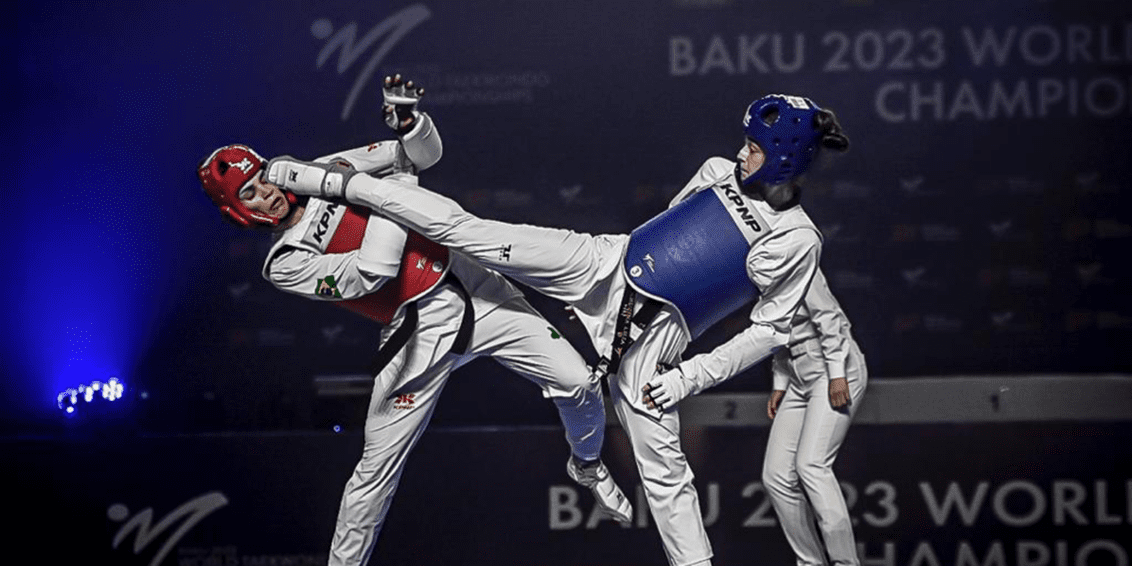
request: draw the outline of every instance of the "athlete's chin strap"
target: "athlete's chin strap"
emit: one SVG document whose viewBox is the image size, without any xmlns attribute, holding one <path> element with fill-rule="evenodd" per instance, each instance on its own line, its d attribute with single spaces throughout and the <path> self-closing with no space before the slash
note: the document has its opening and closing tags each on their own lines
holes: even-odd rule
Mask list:
<svg viewBox="0 0 1132 566">
<path fill-rule="evenodd" d="M 733 172 L 736 184 L 743 192 L 755 195 L 762 195 L 762 183 L 750 177 L 744 180 L 741 167 L 741 163 L 737 161 L 734 168 Z"/>
<path fill-rule="evenodd" d="M 737 184 L 748 196 L 762 200 L 776 210 L 783 210 L 792 207 L 800 202 L 800 189 L 790 181 L 774 185 L 769 185 L 763 181 L 748 177 L 747 181 L 743 181 L 740 164 L 736 163 L 734 174 Z M 775 188 L 787 184 L 791 197 L 780 202 L 774 198 Z"/>
<path fill-rule="evenodd" d="M 286 215 L 276 220 L 275 226 L 270 227 L 272 232 L 281 232 L 287 229 L 294 218 L 298 209 L 305 207 L 310 197 L 296 195 L 285 190 L 281 190 L 289 203 L 289 209 Z"/>
</svg>

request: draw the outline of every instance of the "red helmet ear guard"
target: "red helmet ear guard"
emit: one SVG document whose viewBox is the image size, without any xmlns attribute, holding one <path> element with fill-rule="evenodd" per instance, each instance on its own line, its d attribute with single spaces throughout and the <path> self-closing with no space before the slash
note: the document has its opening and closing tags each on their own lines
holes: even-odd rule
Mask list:
<svg viewBox="0 0 1132 566">
<path fill-rule="evenodd" d="M 279 223 L 278 219 L 252 211 L 245 206 L 239 197 L 240 190 L 255 178 L 266 165 L 266 161 L 247 145 L 234 144 L 222 147 L 214 151 L 202 161 L 198 167 L 198 176 L 206 193 L 227 219 L 243 227 L 260 226 L 276 227 Z M 292 206 L 296 203 L 296 196 L 286 190 L 283 193 Z"/>
</svg>

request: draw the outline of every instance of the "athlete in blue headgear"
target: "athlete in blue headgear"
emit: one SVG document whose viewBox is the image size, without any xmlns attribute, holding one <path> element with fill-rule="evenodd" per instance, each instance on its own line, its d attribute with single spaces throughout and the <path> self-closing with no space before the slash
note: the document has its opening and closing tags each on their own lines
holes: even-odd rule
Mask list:
<svg viewBox="0 0 1132 566">
<path fill-rule="evenodd" d="M 615 410 L 631 442 L 648 502 L 672 566 L 709 565 L 712 557 L 691 472 L 679 442 L 679 416 L 673 407 L 679 400 L 729 378 L 776 352 L 775 392 L 768 413 L 779 411 L 772 433 L 774 460 L 768 450 L 766 469 L 781 470 L 782 486 L 773 496 L 801 564 L 818 564 L 827 550 L 841 562 L 856 562 L 844 504 L 815 506 L 820 522 L 835 536 L 823 546 L 803 522 L 809 516 L 797 478 L 808 477 L 812 462 L 802 459 L 816 442 L 827 472 L 856 403 L 864 389 L 864 364 L 848 332 L 848 325 L 819 272 L 821 236 L 798 203 L 799 189 L 795 182 L 824 148 L 843 152 L 849 145 L 833 115 L 804 98 L 774 95 L 753 102 L 743 120 L 747 140 L 736 160 L 710 158 L 665 211 L 629 235 L 585 235 L 566 230 L 503 223 L 474 217 L 451 200 L 409 183 L 375 179 L 328 165 L 305 163 L 287 157 L 271 160 L 266 177 L 298 194 L 340 198 L 372 208 L 429 238 L 571 305 L 603 359 L 596 370 L 608 376 Z M 723 317 L 755 299 L 750 327 L 709 353 L 680 362 L 687 343 Z M 841 499 L 836 480 L 828 473 L 816 484 L 824 500 Z M 826 395 L 810 395 L 828 383 L 830 399 L 820 416 L 805 406 Z M 787 380 L 786 368 L 792 368 L 797 377 Z"/>
<path fill-rule="evenodd" d="M 654 378 L 643 390 L 650 407 L 663 408 L 732 377 L 767 355 L 767 348 L 786 332 L 785 346 L 773 351 L 773 390 L 768 400 L 767 415 L 773 420 L 763 470 L 763 482 L 799 565 L 859 565 L 850 517 L 832 466 L 867 384 L 867 370 L 864 357 L 851 334 L 849 322 L 813 258 L 797 252 L 814 244 L 817 230 L 798 204 L 801 188 L 796 181 L 822 149 L 846 151 L 849 144 L 833 114 L 804 98 L 771 94 L 752 103 L 743 119 L 747 144 L 739 153 L 735 174 L 743 193 L 764 206 L 750 207 L 753 217 L 761 213 L 772 228 L 769 234 L 757 231 L 746 235 L 756 240 L 746 257 L 749 279 L 763 292 L 752 314 L 752 327 L 711 353 L 697 356 Z M 764 308 L 769 311 L 794 309 L 788 326 L 766 331 L 774 337 L 768 341 L 754 327 L 784 320 L 758 312 Z M 780 297 L 794 297 L 788 292 L 774 291 L 775 284 L 802 291 L 800 303 L 776 304 Z M 711 159 L 700 171 L 706 182 L 722 174 L 727 164 L 720 162 L 713 172 Z M 787 269 L 780 278 L 762 285 L 756 278 L 758 273 L 773 273 L 777 265 Z M 733 282 L 735 297 L 750 291 L 737 277 Z M 634 236 L 676 210 L 676 206 L 636 231 Z M 692 182 L 676 200 L 706 184 Z M 692 304 L 704 297 L 672 296 Z M 681 206 L 690 206 L 698 196 L 688 197 Z M 733 253 L 741 255 L 742 245 L 737 242 Z M 766 259 L 762 266 L 755 262 L 761 253 Z M 753 342 L 744 344 L 740 338 L 748 334 Z M 782 249 L 782 256 L 773 257 L 773 249 Z M 742 232 L 744 222 L 735 222 Z"/>
</svg>

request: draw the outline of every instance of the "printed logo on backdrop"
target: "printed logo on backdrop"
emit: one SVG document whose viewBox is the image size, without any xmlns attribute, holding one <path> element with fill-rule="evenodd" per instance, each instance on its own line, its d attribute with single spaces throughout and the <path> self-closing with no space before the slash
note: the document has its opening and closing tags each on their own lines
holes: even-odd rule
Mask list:
<svg viewBox="0 0 1132 566">
<path fill-rule="evenodd" d="M 988 320 L 992 329 L 997 332 L 1002 333 L 1018 333 L 1035 332 L 1041 330 L 1041 323 L 1033 313 L 1022 313 L 1011 310 L 1002 310 L 989 313 Z"/>
<path fill-rule="evenodd" d="M 1132 236 L 1132 225 L 1117 219 L 1109 218 L 1097 218 L 1094 225 L 1096 238 L 1101 240 L 1112 239 L 1126 239 Z"/>
<path fill-rule="evenodd" d="M 926 177 L 922 175 L 907 177 L 902 177 L 898 179 L 898 186 L 902 194 L 909 198 L 913 197 L 928 196 L 937 196 L 942 194 L 941 191 L 931 189 L 925 186 Z"/>
<path fill-rule="evenodd" d="M 909 267 L 901 269 L 899 273 L 900 278 L 908 289 L 919 290 L 930 290 L 935 291 L 944 289 L 945 285 L 938 272 L 940 270 L 932 270 L 925 266 L 921 266 Z"/>
<path fill-rule="evenodd" d="M 244 298 L 251 289 L 252 286 L 250 282 L 244 281 L 240 282 L 229 284 L 227 288 L 229 294 L 234 301 L 238 301 Z"/>
<path fill-rule="evenodd" d="M 258 287 L 253 281 L 245 280 L 241 280 L 228 283 L 225 288 L 228 297 L 232 303 L 248 305 L 274 304 L 277 300 L 273 289 L 268 288 Z"/>
<path fill-rule="evenodd" d="M 338 324 L 331 326 L 325 326 L 321 328 L 321 334 L 327 346 L 328 345 L 335 345 L 339 340 L 345 329 L 344 325 Z"/>
<path fill-rule="evenodd" d="M 892 226 L 891 235 L 891 240 L 894 242 L 914 242 L 918 237 L 918 226 L 913 224 L 897 224 Z"/>
<path fill-rule="evenodd" d="M 209 492 L 186 502 L 162 518 L 154 526 L 153 521 L 154 512 L 152 507 L 146 508 L 132 516 L 127 506 L 120 503 L 112 504 L 107 511 L 107 517 L 114 523 L 124 523 L 113 538 L 112 548 L 116 549 L 131 535 L 135 535 L 132 550 L 134 555 L 139 555 L 156 546 L 158 539 L 175 527 L 165 538 L 165 542 L 159 547 L 148 566 L 158 566 L 174 546 L 196 525 L 216 510 L 228 504 L 228 499 L 221 492 Z"/>
<path fill-rule="evenodd" d="M 497 208 L 516 209 L 529 208 L 534 204 L 534 195 L 528 192 L 506 189 L 492 191 L 484 189 L 476 189 L 468 192 L 466 197 L 470 207 L 491 206 Z"/>
<path fill-rule="evenodd" d="M 980 287 L 987 288 L 997 287 L 1005 284 L 1007 277 L 1007 268 L 1003 267 L 989 267 L 979 270 L 976 276 L 977 281 Z"/>
<path fill-rule="evenodd" d="M 370 28 L 362 38 L 358 40 L 358 24 L 352 21 L 336 31 L 332 22 L 325 18 L 314 21 L 311 25 L 311 33 L 315 38 L 327 41 L 316 59 L 316 67 L 321 69 L 335 52 L 339 52 L 336 68 L 338 74 L 342 75 L 351 69 L 360 57 L 368 53 L 369 57 L 362 66 L 344 103 L 341 115 L 342 122 L 347 120 L 360 94 L 371 79 L 385 56 L 412 30 L 431 17 L 431 12 L 422 4 L 414 4 L 397 12 Z"/>
<path fill-rule="evenodd" d="M 684 186 L 667 183 L 660 185 L 642 182 L 635 185 L 632 194 L 632 206 L 644 209 L 650 215 L 655 213 L 659 201 L 659 206 L 667 207 L 669 200 L 677 194 Z M 589 198 L 584 200 L 580 199 L 576 203 L 592 206 L 602 205 L 603 199 L 603 193 L 595 193 Z"/>
<path fill-rule="evenodd" d="M 869 273 L 859 272 L 848 270 L 837 270 L 832 273 L 831 281 L 832 287 L 839 291 L 844 290 L 871 290 L 875 285 L 875 277 Z"/>
<path fill-rule="evenodd" d="M 575 184 L 559 188 L 557 192 L 560 199 L 564 204 L 570 204 L 574 202 L 582 192 L 585 187 L 581 184 Z"/>
<path fill-rule="evenodd" d="M 986 193 L 995 193 L 1013 196 L 1036 196 L 1045 192 L 1046 186 L 1044 180 L 1034 179 L 1019 175 L 1002 178 L 981 178 L 973 180 L 973 185 L 976 191 Z"/>
<path fill-rule="evenodd" d="M 862 231 L 859 227 L 848 227 L 843 223 L 838 222 L 820 226 L 819 230 L 826 244 L 860 244 L 864 239 Z"/>
<path fill-rule="evenodd" d="M 505 208 L 526 208 L 532 206 L 534 201 L 534 196 L 528 192 L 513 190 L 497 190 L 492 193 L 493 202 L 496 207 Z"/>
<path fill-rule="evenodd" d="M 939 313 L 931 313 L 923 315 L 923 328 L 926 332 L 937 333 L 958 333 L 964 330 L 965 324 L 962 320 L 952 315 Z"/>
<path fill-rule="evenodd" d="M 892 329 L 894 333 L 901 334 L 921 331 L 935 333 L 959 333 L 964 330 L 965 324 L 961 319 L 950 315 L 937 313 L 904 313 L 893 317 Z"/>
<path fill-rule="evenodd" d="M 278 328 L 261 328 L 256 330 L 255 335 L 256 344 L 261 347 L 287 347 L 295 345 L 297 341 L 297 336 L 294 331 Z"/>
<path fill-rule="evenodd" d="M 673 77 L 772 75 L 851 75 L 874 78 L 872 102 L 876 116 L 888 123 L 1014 120 L 1071 117 L 1109 118 L 1132 115 L 1132 86 L 1125 77 L 1105 72 L 1105 67 L 1132 64 L 1132 23 L 1114 21 L 1087 23 L 1037 22 L 1020 25 L 1007 21 L 982 25 L 898 27 L 883 29 L 843 29 L 731 34 L 673 35 L 668 38 L 668 74 Z M 996 69 L 1010 69 L 1012 73 L 994 73 Z M 1062 71 L 1051 76 L 1050 66 Z"/>
<path fill-rule="evenodd" d="M 867 185 L 850 181 L 841 180 L 833 182 L 832 191 L 832 197 L 839 199 L 857 199 L 861 200 L 868 199 L 873 194 L 873 188 Z"/>
<path fill-rule="evenodd" d="M 1067 332 L 1103 331 L 1118 332 L 1132 331 L 1132 313 L 1109 311 L 1072 310 L 1065 315 L 1065 328 Z"/>
<path fill-rule="evenodd" d="M 934 333 L 958 334 L 962 332 L 966 326 L 963 320 L 951 315 L 939 313 L 906 313 L 898 315 L 893 318 L 892 329 L 894 333 L 901 334 L 920 331 Z"/>
<path fill-rule="evenodd" d="M 460 106 L 514 104 L 534 104 L 537 90 L 549 87 L 551 83 L 551 75 L 545 70 L 527 70 L 517 69 L 464 72 L 445 71 L 437 64 L 416 69 L 409 66 L 403 74 L 422 77 L 422 84 L 433 85 L 427 100 L 430 106 Z"/>
<path fill-rule="evenodd" d="M 922 481 L 918 484 L 921 513 L 926 511 L 933 527 L 969 530 L 993 528 L 1025 529 L 1049 522 L 1066 531 L 1081 526 L 1121 529 L 1124 517 L 1108 506 L 1107 495 L 1110 490 L 1119 492 L 1121 483 L 1096 480 L 1090 485 L 1084 481 L 1069 479 L 1054 480 L 1048 487 L 1038 482 L 1020 478 L 1000 482 L 980 481 L 974 486 L 950 480 L 945 488 L 936 482 Z M 890 553 L 886 547 L 884 564 L 947 565 L 946 556 L 954 556 L 954 564 L 1074 564 L 1079 566 L 1106 564 L 1127 565 L 1129 552 L 1116 540 L 1107 538 L 1071 541 L 1063 540 L 1042 540 L 1038 537 L 1033 539 L 1006 540 L 995 538 L 984 545 L 961 539 L 953 550 L 933 541 L 923 540 L 913 548 L 903 543 L 900 555 L 911 554 L 911 558 L 897 562 L 895 549 Z M 1015 563 L 1005 557 L 1015 555 Z M 898 501 L 894 488 L 892 501 Z"/>
<path fill-rule="evenodd" d="M 253 335 L 251 330 L 246 328 L 229 328 L 227 332 L 227 342 L 230 349 L 240 348 L 251 344 L 253 340 Z"/>
<path fill-rule="evenodd" d="M 902 270 L 901 273 L 901 277 L 907 286 L 913 288 L 925 285 L 926 281 L 925 276 L 928 271 L 926 267 L 921 266 Z"/>
<path fill-rule="evenodd" d="M 934 243 L 948 243 L 962 240 L 962 230 L 957 226 L 939 223 L 926 223 L 921 225 L 913 224 L 897 224 L 892 227 L 892 242 L 913 242 L 920 241 Z"/>
<path fill-rule="evenodd" d="M 1007 281 L 1010 286 L 1016 288 L 1024 288 L 1047 287 L 1051 285 L 1051 275 L 1048 271 L 1022 266 L 1017 266 L 1009 268 Z"/>
<path fill-rule="evenodd" d="M 111 549 L 128 548 L 137 559 L 133 564 L 145 564 L 149 566 L 158 566 L 164 563 L 173 563 L 183 566 L 230 566 L 278 564 L 309 565 L 326 564 L 326 555 L 321 552 L 317 554 L 282 554 L 252 555 L 241 554 L 235 544 L 207 547 L 184 546 L 178 544 L 199 524 L 206 520 L 219 509 L 229 504 L 230 500 L 222 492 L 214 491 L 203 494 L 185 502 L 155 522 L 153 507 L 149 507 L 133 514 L 125 504 L 117 503 L 108 506 L 107 517 L 111 522 L 121 524 L 111 542 Z M 174 548 L 176 558 L 166 560 Z M 152 556 L 147 562 L 143 562 L 151 552 Z M 208 532 L 216 532 L 215 527 Z M 132 536 L 133 544 L 128 542 Z"/>
<path fill-rule="evenodd" d="M 1124 221 L 1112 218 L 1093 218 L 1082 216 L 1074 216 L 1067 219 L 1063 228 L 1063 233 L 1066 240 L 1073 242 L 1089 239 L 1103 240 L 1126 239 L 1132 237 L 1132 226 Z"/>
<path fill-rule="evenodd" d="M 962 231 L 956 226 L 938 223 L 929 223 L 921 226 L 921 233 L 925 242 L 941 243 L 942 242 L 956 242 L 962 240 Z"/>
<path fill-rule="evenodd" d="M 1067 219 L 1063 225 L 1062 232 L 1065 240 L 1072 242 L 1077 242 L 1093 236 L 1093 224 L 1092 219 L 1082 216 L 1074 216 Z"/>
<path fill-rule="evenodd" d="M 1065 315 L 1065 328 L 1067 332 L 1106 331 L 1132 331 L 1132 314 L 1112 311 L 1072 310 Z"/>
<path fill-rule="evenodd" d="M 1079 193 L 1087 195 L 1103 194 L 1112 195 L 1121 193 L 1121 183 L 1103 179 L 1100 173 L 1096 171 L 1081 172 L 1074 176 L 1073 183 L 1074 187 Z"/>
<path fill-rule="evenodd" d="M 1123 313 L 1111 311 L 1097 311 L 1095 320 L 1097 329 L 1104 331 L 1121 330 L 1123 331 L 1132 330 L 1132 317 L 1127 313 Z"/>
<path fill-rule="evenodd" d="M 823 242 L 827 242 L 836 240 L 843 236 L 844 234 L 843 230 L 844 226 L 841 222 L 832 224 L 819 226 L 819 231 L 823 238 Z"/>
<path fill-rule="evenodd" d="M 1041 288 L 1050 286 L 1052 282 L 1052 275 L 1047 271 L 1024 266 L 998 266 L 983 268 L 977 272 L 977 282 L 981 287 L 986 288 L 1005 286 L 1012 288 Z"/>
<path fill-rule="evenodd" d="M 1013 218 L 1004 218 L 1000 220 L 992 220 L 985 223 L 987 231 L 996 242 L 1030 243 L 1035 241 L 1035 235 L 1031 231 L 1022 229 L 1018 226 Z"/>
<path fill-rule="evenodd" d="M 1116 283 L 1115 279 L 1105 274 L 1104 264 L 1100 262 L 1091 262 L 1089 263 L 1080 263 L 1075 266 L 1075 272 L 1079 281 L 1083 287 L 1105 287 L 1114 285 Z"/>
</svg>

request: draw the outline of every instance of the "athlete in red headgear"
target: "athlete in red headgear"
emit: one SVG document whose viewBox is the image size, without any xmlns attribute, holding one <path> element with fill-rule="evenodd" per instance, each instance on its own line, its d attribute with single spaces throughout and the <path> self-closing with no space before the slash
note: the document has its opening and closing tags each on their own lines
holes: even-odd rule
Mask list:
<svg viewBox="0 0 1132 566">
<path fill-rule="evenodd" d="M 574 480 L 591 489 L 601 510 L 622 523 L 631 520 L 632 507 L 599 459 L 604 434 L 605 414 L 598 380 L 570 344 L 522 298 L 521 292 L 503 277 L 391 221 L 361 204 L 317 196 L 296 198 L 280 180 L 266 178 L 264 160 L 247 146 L 231 145 L 215 150 L 197 169 L 204 189 L 228 220 L 243 226 L 269 228 L 276 239 L 263 266 L 263 275 L 281 290 L 338 304 L 384 324 L 381 347 L 372 370 L 375 381 L 367 415 L 364 453 L 344 491 L 330 554 L 330 566 L 367 564 L 408 455 L 426 427 L 449 373 L 479 356 L 489 356 L 540 386 L 558 408 L 572 452 L 566 470 Z M 414 172 L 436 164 L 442 153 L 440 138 L 429 116 L 414 109 L 423 91 L 397 77 L 385 79 L 386 121 L 401 138 L 339 153 L 317 160 L 349 174 L 390 175 L 415 184 Z M 298 171 L 288 182 L 301 182 Z"/>
<path fill-rule="evenodd" d="M 849 144 L 833 114 L 802 97 L 773 95 L 752 102 L 742 120 L 746 137 L 737 159 L 709 158 L 665 211 L 628 235 L 598 235 L 486 220 L 470 215 L 452 200 L 412 185 L 364 177 L 344 168 L 300 162 L 284 156 L 270 160 L 266 176 L 301 194 L 332 196 L 364 204 L 434 240 L 572 306 L 604 359 L 600 366 L 607 373 L 614 406 L 632 444 L 643 487 L 670 563 L 675 566 L 709 565 L 713 554 L 704 528 L 691 470 L 679 442 L 679 416 L 674 407 L 680 400 L 730 378 L 773 353 L 776 362 L 775 387 L 769 412 L 776 415 L 764 473 L 781 520 L 802 564 L 822 564 L 825 551 L 838 563 L 856 563 L 852 534 L 836 480 L 829 469 L 867 379 L 862 355 L 849 333 L 849 324 L 818 270 L 822 236 L 799 204 L 800 188 L 795 181 L 822 150 L 845 151 Z M 688 342 L 730 313 L 754 302 L 748 327 L 711 352 L 680 361 Z M 803 497 L 802 485 L 811 499 L 825 538 L 824 548 L 807 520 L 814 516 Z"/>
</svg>

